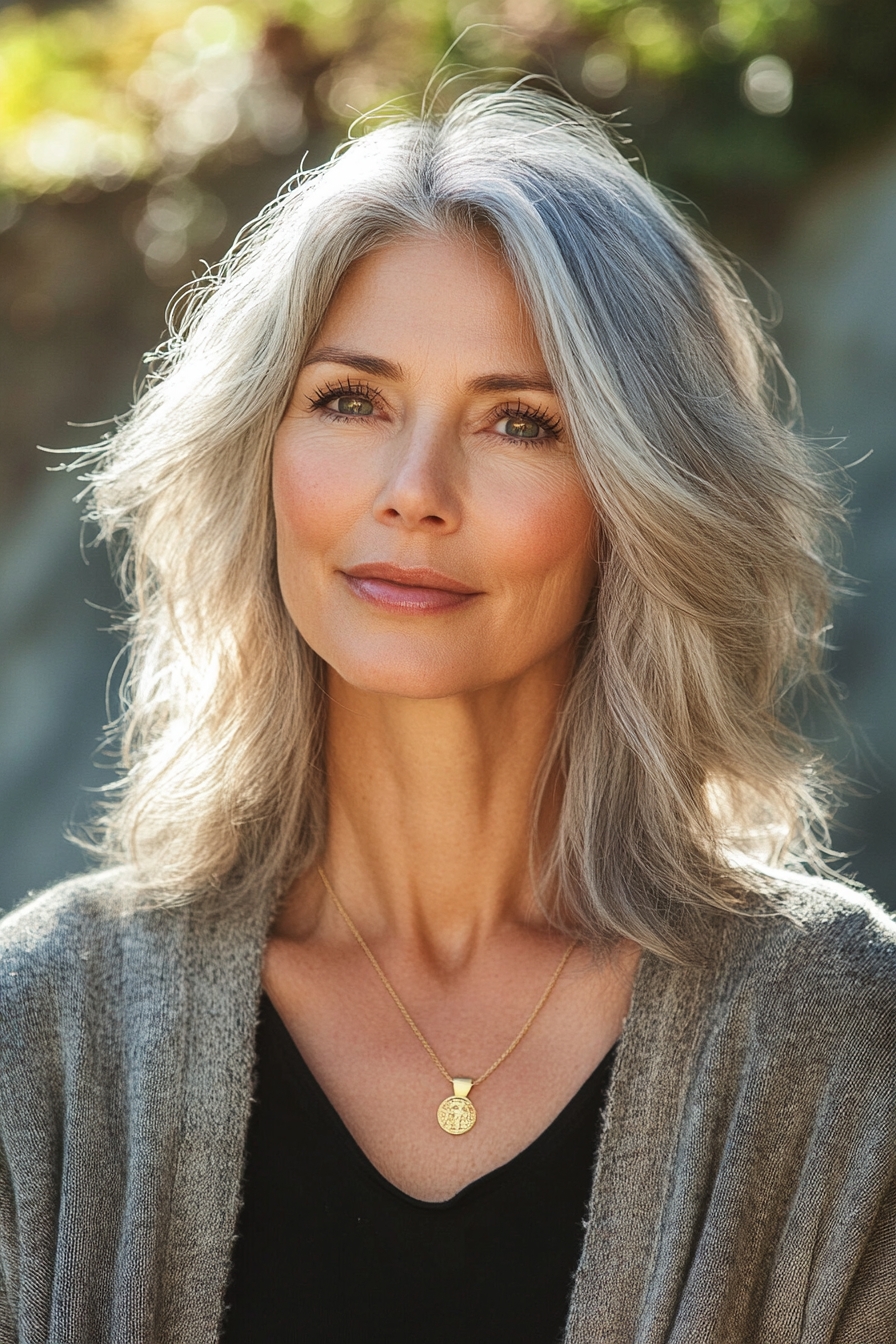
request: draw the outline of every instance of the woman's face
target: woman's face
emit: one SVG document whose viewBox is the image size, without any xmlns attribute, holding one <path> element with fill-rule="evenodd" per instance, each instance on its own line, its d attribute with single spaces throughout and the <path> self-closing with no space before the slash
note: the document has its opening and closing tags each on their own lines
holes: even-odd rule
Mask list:
<svg viewBox="0 0 896 1344">
<path fill-rule="evenodd" d="M 594 510 L 584 490 L 533 328 L 506 267 L 481 244 L 447 239 L 412 239 L 389 245 L 357 262 L 346 274 L 297 379 L 291 403 L 276 435 L 273 472 L 279 575 L 284 601 L 302 637 L 346 682 L 362 690 L 420 698 L 446 697 L 512 681 L 537 668 L 566 674 L 575 633 L 596 577 Z"/>
</svg>

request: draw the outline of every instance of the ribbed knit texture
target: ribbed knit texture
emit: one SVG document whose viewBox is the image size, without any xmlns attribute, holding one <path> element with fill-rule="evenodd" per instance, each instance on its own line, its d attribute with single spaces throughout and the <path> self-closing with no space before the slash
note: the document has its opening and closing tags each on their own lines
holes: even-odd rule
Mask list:
<svg viewBox="0 0 896 1344">
<path fill-rule="evenodd" d="M 872 902 L 833 886 L 793 884 L 786 915 L 719 919 L 705 971 L 684 970 L 644 956 L 612 1081 L 585 1239 L 573 1294 L 565 1344 L 892 1344 L 896 1341 L 896 927 Z M 216 1340 L 239 1203 L 241 1165 L 250 1103 L 261 955 L 272 903 L 260 899 L 254 909 L 200 905 L 138 910 L 114 872 L 65 883 L 0 921 L 0 1344 L 211 1344 Z"/>
</svg>

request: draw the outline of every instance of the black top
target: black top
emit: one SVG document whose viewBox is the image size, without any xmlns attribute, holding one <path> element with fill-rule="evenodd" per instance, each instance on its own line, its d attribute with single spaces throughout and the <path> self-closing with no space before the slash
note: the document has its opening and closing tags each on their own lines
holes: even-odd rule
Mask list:
<svg viewBox="0 0 896 1344">
<path fill-rule="evenodd" d="M 249 1127 L 243 1204 L 233 1260 L 223 1340 L 227 1344 L 462 1344 L 555 1344 L 562 1338 L 572 1278 L 581 1250 L 583 1223 L 613 1050 L 546 1130 L 513 1160 L 469 1184 L 446 1202 L 426 1202 L 405 1194 L 383 1177 L 360 1149 L 313 1076 L 269 999 L 263 996 L 257 1042 L 257 1091 Z"/>
</svg>

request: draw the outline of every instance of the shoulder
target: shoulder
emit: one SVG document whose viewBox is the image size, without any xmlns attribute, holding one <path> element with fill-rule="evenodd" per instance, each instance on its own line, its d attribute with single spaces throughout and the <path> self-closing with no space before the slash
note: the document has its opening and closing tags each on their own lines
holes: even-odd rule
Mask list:
<svg viewBox="0 0 896 1344">
<path fill-rule="evenodd" d="M 16 1026 L 49 1014 L 59 1022 L 82 1023 L 117 1017 L 123 1021 L 175 1002 L 186 984 L 201 984 L 212 997 L 258 964 L 277 893 L 266 890 L 184 893 L 176 897 L 153 888 L 125 867 L 75 877 L 29 899 L 0 920 L 0 1050 L 16 1037 Z"/>
<path fill-rule="evenodd" d="M 43 945 L 60 927 L 115 917 L 127 903 L 133 904 L 133 897 L 127 898 L 124 892 L 132 892 L 134 887 L 127 869 L 110 869 L 77 875 L 40 892 L 33 893 L 0 919 L 0 952 L 18 948 L 25 949 Z"/>
<path fill-rule="evenodd" d="M 744 939 L 745 949 L 773 962 L 786 961 L 795 971 L 801 968 L 836 978 L 853 977 L 896 987 L 896 921 L 868 892 L 837 882 L 788 874 L 780 877 L 769 890 L 769 916 L 759 916 L 750 935 Z"/>
<path fill-rule="evenodd" d="M 154 905 L 151 893 L 137 882 L 128 868 L 111 868 L 73 877 L 28 898 L 0 919 L 0 957 L 42 958 L 71 945 L 72 938 L 83 937 L 101 940 L 121 927 L 123 921 L 149 912 Z"/>
<path fill-rule="evenodd" d="M 100 983 L 118 978 L 117 971 L 129 946 L 173 938 L 187 911 L 185 907 L 162 909 L 126 869 L 111 869 L 72 878 L 26 900 L 0 920 L 0 1021 L 10 1027 L 18 1009 L 27 1012 L 69 999 L 87 979 Z"/>
<path fill-rule="evenodd" d="M 896 1035 L 896 921 L 867 893 L 836 882 L 779 874 L 768 891 L 768 914 L 736 917 L 724 936 L 723 971 L 719 987 L 723 999 L 747 1006 L 753 1023 L 774 1034 L 793 1031 L 805 1040 L 826 1038 L 832 1046 L 861 1036 L 866 1042 L 875 1039 L 889 1058 Z"/>
</svg>

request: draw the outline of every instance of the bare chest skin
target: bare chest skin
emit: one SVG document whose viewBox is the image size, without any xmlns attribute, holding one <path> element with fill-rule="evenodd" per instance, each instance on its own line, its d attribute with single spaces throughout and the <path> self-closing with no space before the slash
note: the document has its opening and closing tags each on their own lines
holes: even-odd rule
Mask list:
<svg viewBox="0 0 896 1344">
<path fill-rule="evenodd" d="M 526 1148 L 554 1119 L 621 1035 L 639 950 L 626 944 L 598 965 L 582 947 L 575 950 L 544 1009 L 514 1053 L 470 1095 L 478 1113 L 475 1128 L 460 1137 L 446 1134 L 435 1119 L 439 1104 L 452 1090 L 409 1028 L 357 944 L 341 937 L 296 939 L 275 934 L 267 947 L 263 975 L 264 987 L 318 1082 L 362 1150 L 382 1175 L 407 1194 L 426 1201 L 442 1201 Z M 552 935 L 514 932 L 479 952 L 465 968 L 446 978 L 395 950 L 381 958 L 389 978 L 443 1063 L 453 1074 L 476 1077 L 494 1062 L 516 1035 L 539 998 L 566 944 Z"/>
</svg>

